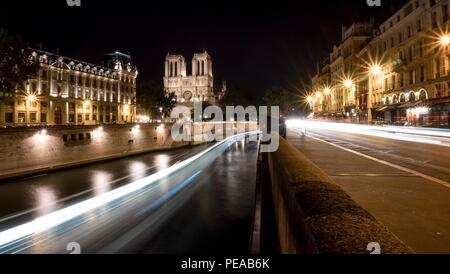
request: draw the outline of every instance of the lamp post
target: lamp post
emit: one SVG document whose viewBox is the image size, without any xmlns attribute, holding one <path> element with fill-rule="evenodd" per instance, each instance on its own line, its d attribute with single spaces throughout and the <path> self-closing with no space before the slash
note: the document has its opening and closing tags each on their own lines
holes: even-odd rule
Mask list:
<svg viewBox="0 0 450 274">
<path fill-rule="evenodd" d="M 450 44 L 450 35 L 448 34 L 444 34 L 440 36 L 440 41 L 439 41 L 442 46 L 449 46 Z"/>
<path fill-rule="evenodd" d="M 331 92 L 332 92 L 331 88 L 327 87 L 323 90 L 323 93 L 325 97 L 326 107 L 326 111 L 329 112 L 329 107 L 331 104 Z"/>
<path fill-rule="evenodd" d="M 25 122 L 24 120 L 25 124 L 27 121 L 30 122 L 30 118 L 29 107 L 32 103 L 36 101 L 36 96 L 32 94 L 28 94 L 30 95 L 27 95 L 26 100 L 27 101 L 26 103 Z"/>
<path fill-rule="evenodd" d="M 371 124 L 373 120 L 372 113 L 372 106 L 373 88 L 373 84 L 374 78 L 379 76 L 383 73 L 382 70 L 381 66 L 377 64 L 373 64 L 369 69 L 368 86 L 367 111 L 368 111 L 368 124 Z"/>
<path fill-rule="evenodd" d="M 354 86 L 354 82 L 352 79 L 348 78 L 344 80 L 343 83 L 344 88 L 347 89 L 347 92 L 344 92 L 343 97 L 343 104 L 342 109 L 343 107 L 343 111 L 344 117 L 346 114 L 346 109 L 345 109 L 347 101 L 348 101 L 348 92 L 353 91 L 355 87 Z"/>
<path fill-rule="evenodd" d="M 311 96 L 307 96 L 306 100 L 311 110 L 314 111 L 313 101 L 313 97 Z"/>
</svg>

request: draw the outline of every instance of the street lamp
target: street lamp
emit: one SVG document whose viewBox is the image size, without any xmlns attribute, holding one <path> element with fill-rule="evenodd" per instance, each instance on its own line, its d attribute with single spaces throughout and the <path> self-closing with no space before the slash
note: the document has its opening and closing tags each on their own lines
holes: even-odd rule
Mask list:
<svg viewBox="0 0 450 274">
<path fill-rule="evenodd" d="M 330 95 L 332 91 L 330 87 L 329 89 L 328 87 L 324 89 L 323 93 L 326 95 Z"/>
<path fill-rule="evenodd" d="M 353 86 L 354 82 L 350 79 L 346 79 L 343 84 L 345 84 L 343 85 L 347 88 L 351 88 Z"/>
<path fill-rule="evenodd" d="M 382 68 L 378 65 L 373 65 L 370 69 L 370 73 L 373 75 L 378 75 L 382 72 Z"/>
<path fill-rule="evenodd" d="M 31 103 L 36 101 L 36 96 L 31 94 L 27 96 L 27 101 Z"/>
<path fill-rule="evenodd" d="M 449 34 L 445 34 L 440 37 L 440 42 L 442 46 L 446 46 L 450 45 L 450 36 Z"/>
</svg>

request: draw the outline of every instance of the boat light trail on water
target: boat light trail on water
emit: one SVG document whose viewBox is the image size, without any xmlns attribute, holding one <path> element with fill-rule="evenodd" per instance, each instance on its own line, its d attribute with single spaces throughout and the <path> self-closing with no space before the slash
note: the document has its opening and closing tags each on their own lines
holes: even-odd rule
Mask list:
<svg viewBox="0 0 450 274">
<path fill-rule="evenodd" d="M 180 170 L 199 159 L 221 145 L 228 142 L 235 141 L 236 139 L 262 133 L 259 131 L 254 131 L 243 133 L 232 136 L 225 139 L 212 146 L 198 154 L 181 162 L 175 164 L 166 169 L 118 188 L 76 204 L 48 214 L 26 223 L 0 232 L 0 252 L 5 248 L 7 244 L 11 244 L 19 240 L 31 235 L 40 233 L 57 226 L 97 208 L 124 197 L 134 192 L 142 189 Z"/>
<path fill-rule="evenodd" d="M 436 138 L 450 138 L 450 131 L 445 130 L 431 129 L 409 128 L 384 127 L 365 125 L 361 125 L 346 123 L 320 122 L 316 121 L 294 120 L 289 120 L 285 122 L 289 127 L 299 129 L 305 128 L 335 131 L 346 133 L 350 133 L 397 140 L 404 141 L 437 145 L 450 147 L 450 139 L 444 141 L 448 142 L 444 142 L 440 140 L 436 140 Z"/>
</svg>

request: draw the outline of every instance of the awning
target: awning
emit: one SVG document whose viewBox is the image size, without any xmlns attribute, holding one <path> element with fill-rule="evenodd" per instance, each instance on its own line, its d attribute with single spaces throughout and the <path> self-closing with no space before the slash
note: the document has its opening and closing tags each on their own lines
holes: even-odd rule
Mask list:
<svg viewBox="0 0 450 274">
<path fill-rule="evenodd" d="M 388 106 L 384 106 L 378 109 L 376 109 L 376 112 L 381 112 L 386 110 L 390 107 Z"/>
<path fill-rule="evenodd" d="M 406 103 L 401 105 L 397 108 L 411 108 L 416 107 L 418 103 L 421 103 L 419 102 L 408 102 Z"/>
</svg>

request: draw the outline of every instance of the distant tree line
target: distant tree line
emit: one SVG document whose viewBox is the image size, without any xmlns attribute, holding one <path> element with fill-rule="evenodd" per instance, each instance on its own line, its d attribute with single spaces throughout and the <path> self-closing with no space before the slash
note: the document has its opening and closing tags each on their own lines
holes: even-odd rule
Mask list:
<svg viewBox="0 0 450 274">
<path fill-rule="evenodd" d="M 40 67 L 38 62 L 32 59 L 32 51 L 29 47 L 28 43 L 19 35 L 10 34 L 6 29 L 0 27 L 0 91 L 3 95 L 7 93 L 15 95 L 16 91 L 20 93 L 25 93 L 26 89 L 26 83 L 28 79 L 36 77 Z"/>
</svg>

